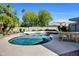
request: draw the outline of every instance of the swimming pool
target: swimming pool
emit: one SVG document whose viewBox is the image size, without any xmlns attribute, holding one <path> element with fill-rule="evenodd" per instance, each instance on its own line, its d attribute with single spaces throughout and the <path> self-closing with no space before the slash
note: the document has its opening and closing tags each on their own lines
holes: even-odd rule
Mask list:
<svg viewBox="0 0 79 59">
<path fill-rule="evenodd" d="M 24 35 L 13 38 L 8 41 L 9 43 L 17 45 L 36 45 L 45 43 L 51 40 L 50 37 L 44 34 L 41 34 L 38 33 L 34 34 L 27 34 L 29 35 L 25 34 Z"/>
</svg>

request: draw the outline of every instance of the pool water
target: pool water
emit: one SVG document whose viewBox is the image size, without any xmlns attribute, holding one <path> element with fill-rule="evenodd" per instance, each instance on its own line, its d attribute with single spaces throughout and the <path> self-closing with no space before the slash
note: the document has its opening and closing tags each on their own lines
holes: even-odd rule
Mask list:
<svg viewBox="0 0 79 59">
<path fill-rule="evenodd" d="M 33 45 L 42 44 L 47 42 L 50 41 L 50 37 L 43 34 L 34 34 L 30 35 L 24 35 L 13 38 L 8 41 L 9 43 L 19 45 Z"/>
</svg>

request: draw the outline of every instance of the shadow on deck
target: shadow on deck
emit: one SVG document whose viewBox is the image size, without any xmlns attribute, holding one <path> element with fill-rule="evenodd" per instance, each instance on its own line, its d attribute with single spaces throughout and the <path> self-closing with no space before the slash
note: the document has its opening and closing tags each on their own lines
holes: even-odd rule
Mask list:
<svg viewBox="0 0 79 59">
<path fill-rule="evenodd" d="M 78 43 L 71 41 L 60 41 L 58 37 L 58 34 L 54 35 L 56 34 L 50 34 L 54 37 L 53 38 L 51 41 L 41 45 L 43 45 L 43 46 L 47 48 L 61 56 L 79 56 L 79 43 Z"/>
</svg>

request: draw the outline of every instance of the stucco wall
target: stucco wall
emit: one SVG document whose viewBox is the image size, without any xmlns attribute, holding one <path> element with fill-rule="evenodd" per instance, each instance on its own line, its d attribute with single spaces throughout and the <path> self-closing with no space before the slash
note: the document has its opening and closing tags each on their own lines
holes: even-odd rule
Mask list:
<svg viewBox="0 0 79 59">
<path fill-rule="evenodd" d="M 42 30 L 49 29 L 53 29 L 58 30 L 58 28 L 56 27 L 15 27 L 13 31 L 17 31 L 18 33 L 19 29 L 25 29 L 25 31 L 29 31 L 36 30 Z"/>
</svg>

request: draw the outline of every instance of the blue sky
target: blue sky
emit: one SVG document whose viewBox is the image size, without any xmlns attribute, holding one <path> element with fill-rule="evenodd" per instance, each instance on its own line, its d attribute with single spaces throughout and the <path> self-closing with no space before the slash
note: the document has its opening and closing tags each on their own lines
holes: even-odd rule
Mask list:
<svg viewBox="0 0 79 59">
<path fill-rule="evenodd" d="M 45 9 L 50 12 L 50 13 L 52 16 L 53 20 L 64 19 L 68 19 L 76 17 L 79 17 L 79 4 L 77 3 L 69 3 L 71 4 L 65 3 L 11 3 L 10 5 L 14 7 L 17 12 L 17 16 L 21 19 L 23 15 L 24 14 L 20 11 L 24 9 L 34 11 L 37 13 L 38 13 L 40 9 Z"/>
</svg>

